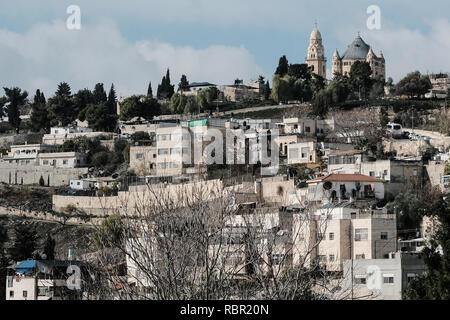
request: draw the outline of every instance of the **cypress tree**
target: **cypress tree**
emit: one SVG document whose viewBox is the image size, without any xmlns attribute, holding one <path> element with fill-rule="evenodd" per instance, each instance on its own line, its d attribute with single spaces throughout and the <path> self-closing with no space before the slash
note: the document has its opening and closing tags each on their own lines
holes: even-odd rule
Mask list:
<svg viewBox="0 0 450 320">
<path fill-rule="evenodd" d="M 43 129 L 47 134 L 50 129 L 50 121 L 48 115 L 48 111 L 46 105 L 46 100 L 43 92 L 38 89 L 36 92 L 32 106 L 32 113 L 30 118 L 31 122 L 32 132 L 39 132 Z"/>
<path fill-rule="evenodd" d="M 150 81 L 149 83 L 147 92 L 147 96 L 152 97 L 153 97 L 152 86 Z"/>
<path fill-rule="evenodd" d="M 111 86 L 107 100 L 107 104 L 109 108 L 111 114 L 116 114 L 117 112 L 117 96 L 115 91 L 114 84 L 111 85 Z"/>
<path fill-rule="evenodd" d="M 44 251 L 43 253 L 47 256 L 47 260 L 54 260 L 55 258 L 55 249 L 56 243 L 54 239 L 52 238 L 50 234 L 47 234 L 47 237 L 44 246 Z"/>
<path fill-rule="evenodd" d="M 107 95 L 105 89 L 104 91 L 104 87 L 103 83 L 97 83 L 95 87 L 93 93 L 94 99 L 94 103 L 97 104 L 104 102 L 107 102 Z"/>
</svg>

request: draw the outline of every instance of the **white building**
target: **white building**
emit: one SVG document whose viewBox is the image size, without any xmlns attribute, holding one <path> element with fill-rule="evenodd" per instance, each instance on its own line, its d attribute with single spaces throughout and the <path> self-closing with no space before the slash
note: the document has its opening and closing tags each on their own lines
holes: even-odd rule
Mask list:
<svg viewBox="0 0 450 320">
<path fill-rule="evenodd" d="M 339 202 L 346 200 L 369 199 L 384 199 L 384 180 L 378 179 L 373 177 L 357 174 L 328 174 L 330 175 L 320 177 L 316 179 L 307 181 L 308 185 L 308 201 L 316 201 L 325 203 L 332 202 L 339 199 Z"/>
<path fill-rule="evenodd" d="M 87 158 L 86 154 L 74 152 L 59 152 L 55 153 L 43 153 L 39 154 L 39 166 L 51 166 L 55 168 L 74 168 L 81 167 L 86 165 L 86 158 Z"/>
</svg>

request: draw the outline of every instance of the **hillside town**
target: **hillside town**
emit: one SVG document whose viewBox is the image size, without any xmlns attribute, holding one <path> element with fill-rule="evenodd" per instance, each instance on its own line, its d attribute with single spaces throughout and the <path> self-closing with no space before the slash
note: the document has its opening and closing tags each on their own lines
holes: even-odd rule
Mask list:
<svg viewBox="0 0 450 320">
<path fill-rule="evenodd" d="M 117 97 L 113 84 L 108 94 L 101 82 L 93 88 L 73 92 L 69 84 L 62 81 L 54 95 L 47 99 L 39 89 L 33 97 L 20 88 L 6 88 L 0 103 L 3 114 L 0 130 L 0 298 L 7 300 L 225 300 L 229 299 L 286 300 L 392 300 L 433 298 L 437 291 L 448 300 L 450 148 L 449 74 L 422 74 L 409 69 L 396 84 L 388 77 L 390 58 L 366 43 L 360 34 L 349 35 L 346 52 L 335 51 L 331 63 L 333 76 L 327 79 L 327 63 L 321 31 L 317 27 L 311 32 L 306 59 L 281 57 L 272 79 L 262 77 L 249 84 L 238 78 L 231 84 L 214 84 L 203 78 L 189 83 L 187 74 L 181 77 L 177 91 L 171 81 L 169 68 L 155 91 L 149 83 L 147 94 Z"/>
</svg>

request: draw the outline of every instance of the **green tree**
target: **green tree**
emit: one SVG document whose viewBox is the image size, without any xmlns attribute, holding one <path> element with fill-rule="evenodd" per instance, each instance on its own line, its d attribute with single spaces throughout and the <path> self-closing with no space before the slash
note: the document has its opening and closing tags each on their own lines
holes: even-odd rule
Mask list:
<svg viewBox="0 0 450 320">
<path fill-rule="evenodd" d="M 285 102 L 291 99 L 293 95 L 292 93 L 293 93 L 292 87 L 294 82 L 294 79 L 288 75 L 281 77 L 279 75 L 275 75 L 272 82 L 272 89 L 271 96 L 272 100 L 276 101 L 277 102 Z"/>
<path fill-rule="evenodd" d="M 99 104 L 92 104 L 87 107 L 85 112 L 85 116 L 88 123 L 89 127 L 97 131 L 113 132 L 115 130 L 117 122 L 117 114 L 111 113 L 110 106 L 106 103 L 108 102 L 104 102 Z"/>
<path fill-rule="evenodd" d="M 12 244 L 7 250 L 10 257 L 12 261 L 19 262 L 34 257 L 34 254 L 37 247 L 37 243 L 38 237 L 37 232 L 33 223 L 25 222 L 20 222 L 15 224 L 13 229 L 14 235 Z"/>
<path fill-rule="evenodd" d="M 313 96 L 318 93 L 326 87 L 326 83 L 324 78 L 316 74 L 314 74 L 312 75 L 311 84 L 311 88 L 312 94 Z"/>
<path fill-rule="evenodd" d="M 387 124 L 390 122 L 388 114 L 387 109 L 386 107 L 381 107 L 380 110 L 380 125 L 383 129 L 387 127 Z"/>
<path fill-rule="evenodd" d="M 70 86 L 67 83 L 63 82 L 59 84 L 54 97 L 50 98 L 48 101 L 48 106 L 49 114 L 51 121 L 51 125 L 62 126 L 66 126 L 73 122 L 77 118 L 79 111 L 76 107 L 75 102 L 71 94 Z"/>
<path fill-rule="evenodd" d="M 95 104 L 99 104 L 105 102 L 107 102 L 108 98 L 107 97 L 106 91 L 105 91 L 103 83 L 97 83 L 95 86 L 93 93 L 94 103 Z"/>
<path fill-rule="evenodd" d="M 176 93 L 171 97 L 169 105 L 169 109 L 172 114 L 179 114 L 184 112 L 186 100 L 187 100 L 185 95 L 184 94 Z"/>
<path fill-rule="evenodd" d="M 39 185 L 42 187 L 46 186 L 45 185 L 45 181 L 42 175 L 41 174 L 39 181 Z"/>
<path fill-rule="evenodd" d="M 119 215 L 112 215 L 105 219 L 102 223 L 98 229 L 94 232 L 93 239 L 95 244 L 100 248 L 118 248 L 122 247 L 123 238 L 124 232 L 124 225 L 122 219 Z"/>
<path fill-rule="evenodd" d="M 150 81 L 148 87 L 147 92 L 147 96 L 152 97 L 153 97 L 153 94 L 151 82 Z"/>
<path fill-rule="evenodd" d="M 5 116 L 4 107 L 7 102 L 7 98 L 5 97 L 0 97 L 0 117 L 4 117 Z"/>
<path fill-rule="evenodd" d="M 110 114 L 115 115 L 117 114 L 117 95 L 114 86 L 114 84 L 112 84 L 108 95 L 107 102 L 108 107 L 109 111 Z"/>
<path fill-rule="evenodd" d="M 285 55 L 284 55 L 279 59 L 279 63 L 277 68 L 275 72 L 275 75 L 279 75 L 281 77 L 285 76 L 288 72 L 289 66 L 288 61 Z"/>
<path fill-rule="evenodd" d="M 20 108 L 26 104 L 28 95 L 27 91 L 22 91 L 19 87 L 9 88 L 4 88 L 6 97 L 8 121 L 13 128 L 15 129 L 16 133 L 19 133 L 20 126 L 21 122 L 20 113 Z"/>
<path fill-rule="evenodd" d="M 342 103 L 346 101 L 351 91 L 351 90 L 348 77 L 343 75 L 337 74 L 336 74 L 333 79 L 330 83 L 328 87 L 328 89 L 331 93 L 333 102 L 337 104 Z"/>
<path fill-rule="evenodd" d="M 32 106 L 32 112 L 30 117 L 32 130 L 34 132 L 41 132 L 42 129 L 45 133 L 49 133 L 50 129 L 50 121 L 48 117 L 48 111 L 46 105 L 46 100 L 44 94 L 38 89 L 36 92 Z"/>
<path fill-rule="evenodd" d="M 85 114 L 87 106 L 95 103 L 93 93 L 88 89 L 83 89 L 81 90 L 80 90 L 75 94 L 73 98 L 74 102 L 74 112 L 77 113 L 77 116 L 80 121 L 85 121 Z"/>
<path fill-rule="evenodd" d="M 312 79 L 312 74 L 310 69 L 307 64 L 291 64 L 288 69 L 288 75 L 294 78 L 296 80 L 295 81 L 299 79 L 304 80 L 308 82 Z"/>
<path fill-rule="evenodd" d="M 186 75 L 183 74 L 181 77 L 180 82 L 178 86 L 178 91 L 184 92 L 185 91 L 189 91 L 189 81 L 187 79 Z"/>
<path fill-rule="evenodd" d="M 46 240 L 44 244 L 44 248 L 43 252 L 46 256 L 48 261 L 49 260 L 55 260 L 55 251 L 56 243 L 54 239 L 52 238 L 50 234 L 47 234 L 47 236 Z"/>
<path fill-rule="evenodd" d="M 372 80 L 371 76 L 372 74 L 372 70 L 369 63 L 365 62 L 357 61 L 352 65 L 349 75 L 349 82 L 352 87 L 353 91 L 358 93 L 362 99 L 366 100 L 369 93 L 372 87 Z"/>
<path fill-rule="evenodd" d="M 328 90 L 327 89 L 323 89 L 317 93 L 313 99 L 311 113 L 314 115 L 322 118 L 326 116 L 333 103 L 332 93 Z"/>
<path fill-rule="evenodd" d="M 386 83 L 385 79 L 382 75 L 378 75 L 373 79 L 373 83 L 372 88 L 370 92 L 370 98 L 375 99 L 382 97 L 385 95 L 385 89 Z"/>
<path fill-rule="evenodd" d="M 270 98 L 271 93 L 271 89 L 269 83 L 268 79 L 264 87 L 264 98 L 265 100 L 269 100 Z"/>
<path fill-rule="evenodd" d="M 415 237 L 416 229 L 419 229 L 426 207 L 426 202 L 418 195 L 411 191 L 407 191 L 398 194 L 393 202 L 390 202 L 387 207 L 389 212 L 394 212 L 397 217 L 397 230 L 407 230 L 411 231 L 402 233 L 402 236 L 406 238 L 409 236 Z"/>
<path fill-rule="evenodd" d="M 158 99 L 171 99 L 171 98 L 174 93 L 174 85 L 171 85 L 170 74 L 169 68 L 168 70 L 167 68 L 166 76 L 163 77 L 161 83 L 158 87 L 157 94 Z"/>
<path fill-rule="evenodd" d="M 8 240 L 8 235 L 7 230 L 4 226 L 2 221 L 0 221 L 0 278 L 4 280 L 0 282 L 0 301 L 5 300 L 6 284 L 7 269 L 9 265 L 9 260 L 6 254 L 5 248 Z"/>
<path fill-rule="evenodd" d="M 428 76 L 422 75 L 419 71 L 415 71 L 417 72 L 410 73 L 405 77 L 401 80 L 400 80 L 396 86 L 396 94 L 401 95 L 406 95 L 410 98 L 418 97 L 419 98 L 429 91 L 431 88 L 431 82 Z"/>
<path fill-rule="evenodd" d="M 404 299 L 421 300 L 450 300 L 450 199 L 449 194 L 439 194 L 427 198 L 427 205 L 425 208 L 425 215 L 438 221 L 437 231 L 433 234 L 428 244 L 420 254 L 427 268 L 426 272 L 420 276 L 413 279 L 409 284 L 407 289 L 403 294 Z"/>
<path fill-rule="evenodd" d="M 200 90 L 196 98 L 198 106 L 199 106 L 202 112 L 213 109 L 213 101 L 217 99 L 218 98 L 219 90 L 215 87 L 211 87 L 209 88 Z M 184 106 L 185 106 L 187 102 L 186 98 L 184 102 L 183 100 Z"/>
<path fill-rule="evenodd" d="M 135 117 L 139 117 L 147 119 L 152 120 L 154 116 L 157 116 L 161 114 L 161 107 L 157 100 L 149 96 L 135 95 L 125 99 L 121 104 L 120 119 L 124 121 L 130 120 Z"/>
<path fill-rule="evenodd" d="M 192 96 L 188 96 L 184 110 L 184 114 L 193 114 L 197 112 L 198 112 L 199 108 L 196 97 Z"/>
</svg>

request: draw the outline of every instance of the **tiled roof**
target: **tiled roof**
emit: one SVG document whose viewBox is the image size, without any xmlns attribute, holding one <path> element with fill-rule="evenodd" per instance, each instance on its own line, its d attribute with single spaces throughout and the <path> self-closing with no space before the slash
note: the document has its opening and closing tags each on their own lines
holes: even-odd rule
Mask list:
<svg viewBox="0 0 450 320">
<path fill-rule="evenodd" d="M 370 46 L 364 42 L 364 41 L 359 35 L 348 48 L 344 54 L 342 58 L 344 60 L 349 60 L 360 59 L 365 60 L 370 49 Z M 376 55 L 375 58 L 377 58 Z"/>
<path fill-rule="evenodd" d="M 331 156 L 336 155 L 343 155 L 360 154 L 364 152 L 365 151 L 357 150 L 348 150 L 346 151 L 341 151 L 328 154 Z"/>
<path fill-rule="evenodd" d="M 313 180 L 310 180 L 306 182 L 309 183 L 313 183 L 329 181 L 332 182 L 384 182 L 384 180 L 364 175 L 358 174 L 328 174 L 330 175 L 320 177 Z"/>
</svg>

